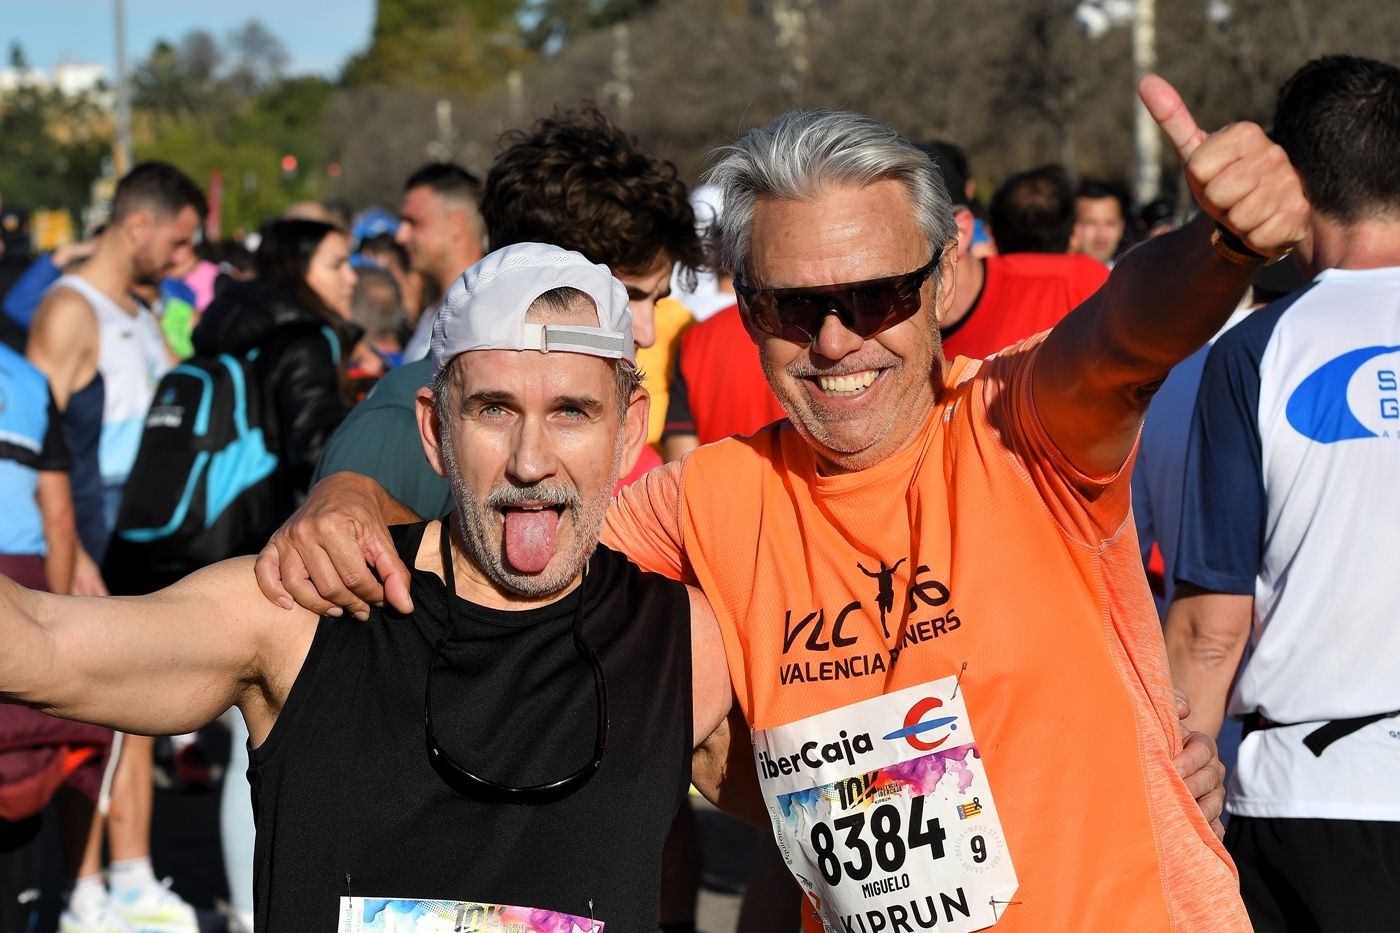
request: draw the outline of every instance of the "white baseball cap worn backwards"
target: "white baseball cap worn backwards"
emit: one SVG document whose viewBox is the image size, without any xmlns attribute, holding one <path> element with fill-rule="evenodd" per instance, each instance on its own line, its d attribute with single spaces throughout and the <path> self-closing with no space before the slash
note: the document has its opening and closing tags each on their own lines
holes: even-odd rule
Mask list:
<svg viewBox="0 0 1400 933">
<path fill-rule="evenodd" d="M 626 288 L 604 265 L 591 263 L 579 253 L 540 243 L 519 243 L 490 253 L 455 280 L 438 310 L 432 332 L 430 352 L 435 374 L 460 353 L 476 350 L 500 350 L 580 353 L 635 363 L 635 348 Z M 526 313 L 533 302 L 541 295 L 559 287 L 572 287 L 587 294 L 596 307 L 599 326 L 526 322 Z"/>
</svg>

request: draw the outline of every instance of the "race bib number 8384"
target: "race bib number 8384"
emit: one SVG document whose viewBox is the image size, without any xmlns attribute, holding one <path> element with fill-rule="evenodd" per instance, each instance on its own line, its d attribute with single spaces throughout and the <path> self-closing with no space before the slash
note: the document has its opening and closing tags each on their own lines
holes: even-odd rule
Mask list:
<svg viewBox="0 0 1400 933">
<path fill-rule="evenodd" d="M 875 698 L 753 735 L 758 772 L 779 849 L 827 928 L 835 933 L 892 933 L 897 930 L 975 931 L 994 925 L 1010 904 L 1017 882 L 984 768 L 954 677 Z"/>
</svg>

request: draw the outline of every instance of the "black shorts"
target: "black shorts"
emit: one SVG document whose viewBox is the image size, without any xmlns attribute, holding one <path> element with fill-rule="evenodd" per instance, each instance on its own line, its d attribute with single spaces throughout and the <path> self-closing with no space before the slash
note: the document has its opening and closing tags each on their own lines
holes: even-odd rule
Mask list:
<svg viewBox="0 0 1400 933">
<path fill-rule="evenodd" d="M 1241 892 L 1256 933 L 1390 933 L 1400 930 L 1400 822 L 1265 818 L 1232 816 L 1224 840 L 1240 871 Z"/>
</svg>

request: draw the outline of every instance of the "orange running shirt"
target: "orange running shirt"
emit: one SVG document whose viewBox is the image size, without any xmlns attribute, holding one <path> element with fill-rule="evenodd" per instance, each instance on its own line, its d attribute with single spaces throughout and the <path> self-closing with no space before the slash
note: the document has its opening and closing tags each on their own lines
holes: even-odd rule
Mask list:
<svg viewBox="0 0 1400 933">
<path fill-rule="evenodd" d="M 701 585 L 719 616 L 734 687 L 752 728 L 766 729 L 958 673 L 1020 886 L 997 931 L 1249 931 L 1232 863 L 1171 763 L 1181 743 L 1161 634 L 1129 518 L 1129 465 L 1110 477 L 1084 477 L 1054 447 L 1033 409 L 1030 374 L 1040 337 L 984 362 L 956 359 L 938 403 L 913 442 L 890 459 L 862 472 L 833 476 L 819 475 L 814 451 L 785 421 L 748 438 L 722 440 L 652 473 L 622 494 L 609 515 L 602 539 L 644 568 Z M 808 930 L 821 929 L 806 910 Z"/>
</svg>

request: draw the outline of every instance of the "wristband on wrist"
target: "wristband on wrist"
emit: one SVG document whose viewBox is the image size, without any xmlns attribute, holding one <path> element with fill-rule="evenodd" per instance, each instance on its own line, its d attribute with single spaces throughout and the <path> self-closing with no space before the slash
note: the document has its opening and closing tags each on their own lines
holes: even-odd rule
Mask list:
<svg viewBox="0 0 1400 933">
<path fill-rule="evenodd" d="M 1291 253 L 1291 247 L 1274 256 L 1263 255 L 1250 248 L 1242 239 L 1217 221 L 1211 236 L 1211 245 L 1226 261 L 1238 266 L 1257 267 L 1272 265 Z"/>
</svg>

